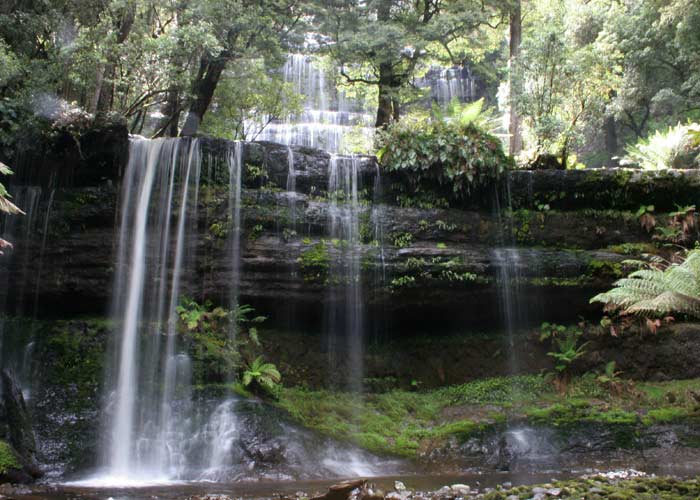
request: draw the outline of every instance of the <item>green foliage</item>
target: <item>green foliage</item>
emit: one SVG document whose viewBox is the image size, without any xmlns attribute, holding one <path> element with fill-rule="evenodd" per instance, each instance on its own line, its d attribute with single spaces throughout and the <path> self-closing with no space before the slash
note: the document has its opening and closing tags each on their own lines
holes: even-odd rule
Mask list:
<svg viewBox="0 0 700 500">
<path fill-rule="evenodd" d="M 103 377 L 104 352 L 106 339 L 114 326 L 109 322 L 96 319 L 89 320 L 56 322 L 53 326 L 45 331 L 48 340 L 47 345 L 52 355 L 54 362 L 50 369 L 51 378 L 54 382 L 66 385 L 75 384 L 81 398 L 93 396 Z"/>
<path fill-rule="evenodd" d="M 205 384 L 229 381 L 240 369 L 241 361 L 254 357 L 261 346 L 255 325 L 265 321 L 265 316 L 252 316 L 255 310 L 247 305 L 239 305 L 232 310 L 216 307 L 209 300 L 201 304 L 184 296 L 176 310 L 180 318 L 179 326 L 187 347 L 193 359 L 195 384 Z"/>
<path fill-rule="evenodd" d="M 611 44 L 604 27 L 606 16 L 615 15 L 616 9 L 611 2 L 596 2 L 586 3 L 575 0 L 555 1 L 542 0 L 533 4 L 524 22 L 521 52 L 513 68 L 511 101 L 523 119 L 524 145 L 523 157 L 529 162 L 536 162 L 549 154 L 557 159 L 560 168 L 571 168 L 577 165 L 575 150 L 580 147 L 589 126 L 599 128 L 604 119 L 610 91 L 616 85 L 620 67 L 620 54 L 615 44 Z"/>
<path fill-rule="evenodd" d="M 581 336 L 584 334 L 579 326 L 567 326 L 552 324 L 546 322 L 541 325 L 540 341 L 550 340 L 552 345 L 557 350 L 548 352 L 547 355 L 555 359 L 555 369 L 561 375 L 570 370 L 573 362 L 585 354 L 585 349 L 588 343 L 579 344 Z"/>
<path fill-rule="evenodd" d="M 405 288 L 411 288 L 416 286 L 416 278 L 412 276 L 401 276 L 391 280 L 390 287 L 395 290 Z"/>
<path fill-rule="evenodd" d="M 17 469 L 21 471 L 22 467 L 16 454 L 14 450 L 11 445 L 4 441 L 0 440 L 0 474 L 5 474 L 11 469 Z"/>
<path fill-rule="evenodd" d="M 280 74 L 271 72 L 264 65 L 262 60 L 240 61 L 234 69 L 225 73 L 218 85 L 213 99 L 211 111 L 206 115 L 202 125 L 202 132 L 232 140 L 255 140 L 269 122 L 269 117 L 273 116 L 281 120 L 301 110 L 302 98 L 293 83 L 284 83 Z M 252 174 L 251 179 L 263 176 Z M 252 173 L 249 166 L 247 172 Z"/>
<path fill-rule="evenodd" d="M 243 372 L 241 383 L 245 388 L 258 388 L 270 394 L 274 394 L 278 389 L 278 385 L 281 381 L 281 374 L 273 363 L 265 363 L 262 356 L 257 356 L 246 368 Z"/>
<path fill-rule="evenodd" d="M 11 202 L 10 199 L 11 197 L 2 183 L 0 183 L 0 213 L 12 215 L 24 214 L 24 212 Z M 0 175 L 8 176 L 13 174 L 9 167 L 0 162 Z"/>
<path fill-rule="evenodd" d="M 527 499 L 536 497 L 536 492 L 543 490 L 548 491 L 556 490 L 560 492 L 556 497 L 565 500 L 575 500 L 593 498 L 604 498 L 612 500 L 675 500 L 695 498 L 700 494 L 700 481 L 696 479 L 680 479 L 673 477 L 659 477 L 654 475 L 647 477 L 638 477 L 627 479 L 613 479 L 602 476 L 555 481 L 539 485 L 525 485 L 492 491 L 483 495 L 483 500 L 503 500 L 509 498 Z"/>
<path fill-rule="evenodd" d="M 645 265 L 645 268 L 635 271 L 628 276 L 615 282 L 615 287 L 607 292 L 599 294 L 592 298 L 590 302 L 602 302 L 605 306 L 605 310 L 617 312 L 623 315 L 636 315 L 650 317 L 658 317 L 676 313 L 700 318 L 700 250 L 691 250 L 681 263 L 668 263 L 655 259 Z"/>
<path fill-rule="evenodd" d="M 695 168 L 700 167 L 700 124 L 695 123 L 684 125 L 679 124 L 664 131 L 657 131 L 649 137 L 641 140 L 635 144 L 626 147 L 627 154 L 623 160 L 628 163 L 638 166 L 645 170 L 659 170 L 671 168 Z"/>
<path fill-rule="evenodd" d="M 279 406 L 287 410 L 293 419 L 308 427 L 335 438 L 351 441 L 376 453 L 386 453 L 407 457 L 416 457 L 419 449 L 425 451 L 445 444 L 453 437 L 460 441 L 498 427 L 508 419 L 528 420 L 532 423 L 566 427 L 593 424 L 629 429 L 620 436 L 621 446 L 633 438 L 636 426 L 692 418 L 695 413 L 692 389 L 697 386 L 697 380 L 644 384 L 636 391 L 612 392 L 592 375 L 569 380 L 569 389 L 565 395 L 554 392 L 546 377 L 539 375 L 489 378 L 424 392 L 393 390 L 361 395 L 323 390 L 314 391 L 300 388 L 285 388 L 280 391 Z M 667 400 L 669 391 L 679 394 L 673 406 L 669 406 Z"/>
<path fill-rule="evenodd" d="M 303 251 L 298 259 L 298 262 L 305 281 L 323 283 L 327 280 L 330 267 L 330 257 L 328 248 L 326 242 L 322 241 L 315 244 Z"/>
<path fill-rule="evenodd" d="M 431 187 L 445 192 L 450 196 L 456 198 L 465 198 L 475 189 L 493 184 L 505 174 L 511 163 L 504 153 L 499 140 L 471 123 L 464 125 L 457 122 L 448 122 L 438 116 L 430 120 L 418 121 L 406 120 L 391 125 L 384 131 L 378 132 L 379 158 L 384 169 L 397 175 L 404 184 L 407 193 L 419 193 Z"/>
<path fill-rule="evenodd" d="M 392 242 L 393 240 L 393 245 L 399 248 L 405 248 L 411 246 L 413 239 L 413 235 L 408 232 L 403 232 L 405 233 L 400 233 L 393 235 Z"/>
</svg>

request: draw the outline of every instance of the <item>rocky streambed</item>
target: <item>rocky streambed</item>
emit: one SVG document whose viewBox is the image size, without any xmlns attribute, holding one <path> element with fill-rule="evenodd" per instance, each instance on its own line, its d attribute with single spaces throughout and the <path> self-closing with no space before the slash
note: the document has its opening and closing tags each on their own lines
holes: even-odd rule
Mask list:
<svg viewBox="0 0 700 500">
<path fill-rule="evenodd" d="M 694 477 L 649 474 L 632 469 L 574 475 L 557 475 L 558 479 L 553 479 L 545 474 L 521 476 L 495 475 L 430 476 L 363 478 L 334 483 L 326 481 L 282 483 L 251 483 L 242 485 L 189 483 L 120 488 L 90 488 L 67 485 L 22 486 L 0 485 L 0 498 L 74 500 L 90 500 L 114 498 L 129 500 L 164 499 L 203 500 L 262 499 L 303 500 L 558 500 L 593 500 L 614 499 L 667 500 L 696 499 L 700 493 L 700 481 Z"/>
</svg>

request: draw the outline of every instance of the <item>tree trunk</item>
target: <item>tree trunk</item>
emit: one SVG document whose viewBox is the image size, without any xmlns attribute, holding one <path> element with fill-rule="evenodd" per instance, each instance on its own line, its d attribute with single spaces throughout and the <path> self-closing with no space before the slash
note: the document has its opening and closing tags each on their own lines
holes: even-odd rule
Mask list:
<svg viewBox="0 0 700 500">
<path fill-rule="evenodd" d="M 202 58 L 199 71 L 192 90 L 193 100 L 191 104 L 182 130 L 179 136 L 191 136 L 196 134 L 204 116 L 211 102 L 222 73 L 228 60 L 227 55 L 223 53 L 215 58 Z"/>
<path fill-rule="evenodd" d="M 521 120 L 515 105 L 515 97 L 519 95 L 519 83 L 514 76 L 515 66 L 520 53 L 520 47 L 522 39 L 522 27 L 521 4 L 521 0 L 515 0 L 510 15 L 509 70 L 509 86 L 510 90 L 509 101 L 509 110 L 510 118 L 509 123 L 510 145 L 510 155 L 518 155 L 522 149 Z"/>
<path fill-rule="evenodd" d="M 616 155 L 618 150 L 618 142 L 617 135 L 616 124 L 614 116 L 606 116 L 604 123 L 605 141 L 605 149 L 608 154 L 609 159 Z"/>
<path fill-rule="evenodd" d="M 608 114 L 605 118 L 604 123 L 605 145 L 605 149 L 608 154 L 608 160 L 610 160 L 617 154 L 618 148 L 617 127 L 615 118 L 613 114 Z M 609 97 L 611 101 L 616 97 L 616 92 L 612 89 L 609 93 Z"/>
<path fill-rule="evenodd" d="M 179 119 L 181 112 L 179 92 L 176 88 L 172 88 L 167 92 L 166 101 L 162 109 L 163 118 L 159 122 L 154 137 L 176 137 L 178 134 Z"/>
<path fill-rule="evenodd" d="M 393 115 L 393 109 L 390 85 L 391 75 L 392 72 L 390 63 L 380 63 L 380 72 L 378 88 L 378 106 L 375 127 L 380 128 L 386 127 L 391 122 Z"/>
<path fill-rule="evenodd" d="M 113 54 L 98 74 L 98 78 L 95 95 L 95 111 L 100 112 L 108 111 L 112 109 L 114 98 L 115 80 L 117 63 L 115 59 L 119 56 Z M 127 39 L 130 33 L 134 23 L 136 14 L 136 3 L 130 2 L 123 8 L 122 15 L 115 27 L 117 31 L 117 36 L 115 41 L 117 47 L 123 44 Z"/>
<path fill-rule="evenodd" d="M 386 126 L 393 121 L 399 121 L 400 115 L 399 90 L 401 86 L 401 79 L 395 73 L 391 63 L 385 62 L 380 64 L 380 71 L 378 87 L 378 102 L 377 115 L 375 127 L 382 128 Z"/>
</svg>

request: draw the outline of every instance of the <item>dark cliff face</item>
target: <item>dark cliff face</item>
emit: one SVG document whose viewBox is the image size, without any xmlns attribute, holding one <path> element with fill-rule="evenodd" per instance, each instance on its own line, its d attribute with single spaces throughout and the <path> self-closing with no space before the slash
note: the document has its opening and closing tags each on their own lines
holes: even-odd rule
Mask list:
<svg viewBox="0 0 700 500">
<path fill-rule="evenodd" d="M 638 198 L 661 207 L 670 199 L 700 182 L 697 172 L 648 175 L 623 171 L 557 171 L 513 172 L 509 180 L 514 210 L 493 211 L 494 202 L 468 208 L 406 208 L 397 205 L 391 193 L 392 178 L 375 178 L 380 172 L 373 157 L 358 158 L 361 198 L 358 216 L 361 245 L 361 281 L 369 325 L 381 319 L 383 327 L 499 327 L 498 293 L 504 257 L 494 250 L 498 247 L 518 247 L 517 260 L 510 264 L 518 282 L 518 291 L 532 325 L 544 320 L 565 322 L 598 310 L 588 304 L 588 298 L 620 276 L 627 249 L 652 241 L 633 213 L 622 209 L 638 207 Z M 0 262 L 6 312 L 31 314 L 34 308 L 44 316 L 107 314 L 112 290 L 118 215 L 120 174 L 123 170 L 128 137 L 113 127 L 87 133 L 73 180 L 44 185 L 27 220 L 16 220 L 15 250 Z M 290 148 L 270 143 L 244 144 L 241 298 L 277 320 L 288 322 L 292 315 L 306 327 L 317 328 L 323 319 L 320 304 L 332 299 L 328 288 L 344 285 L 329 277 L 329 263 L 340 248 L 329 236 L 328 172 L 330 156 L 322 151 L 293 147 L 296 194 L 286 192 Z M 224 302 L 230 270 L 226 241 L 228 171 L 222 157 L 231 144 L 224 140 L 201 139 L 204 162 L 198 209 L 197 274 L 186 278 L 185 289 L 190 296 Z M 54 163 L 47 160 L 21 168 L 17 180 L 37 178 L 35 173 Z M 51 179 L 43 173 L 38 180 Z"/>
</svg>

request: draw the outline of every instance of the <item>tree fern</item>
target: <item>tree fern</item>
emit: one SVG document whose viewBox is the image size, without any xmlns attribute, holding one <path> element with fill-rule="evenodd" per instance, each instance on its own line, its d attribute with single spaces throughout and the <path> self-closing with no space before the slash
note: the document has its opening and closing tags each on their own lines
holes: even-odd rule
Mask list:
<svg viewBox="0 0 700 500">
<path fill-rule="evenodd" d="M 607 292 L 598 295 L 592 298 L 590 302 L 600 302 L 605 304 L 605 310 L 618 312 L 622 314 L 632 314 L 649 317 L 671 314 L 682 314 L 700 318 L 700 250 L 694 250 L 689 252 L 684 261 L 679 264 L 670 264 L 662 267 L 657 264 L 649 264 L 649 268 L 635 271 L 627 277 L 617 281 L 614 288 Z"/>
</svg>

